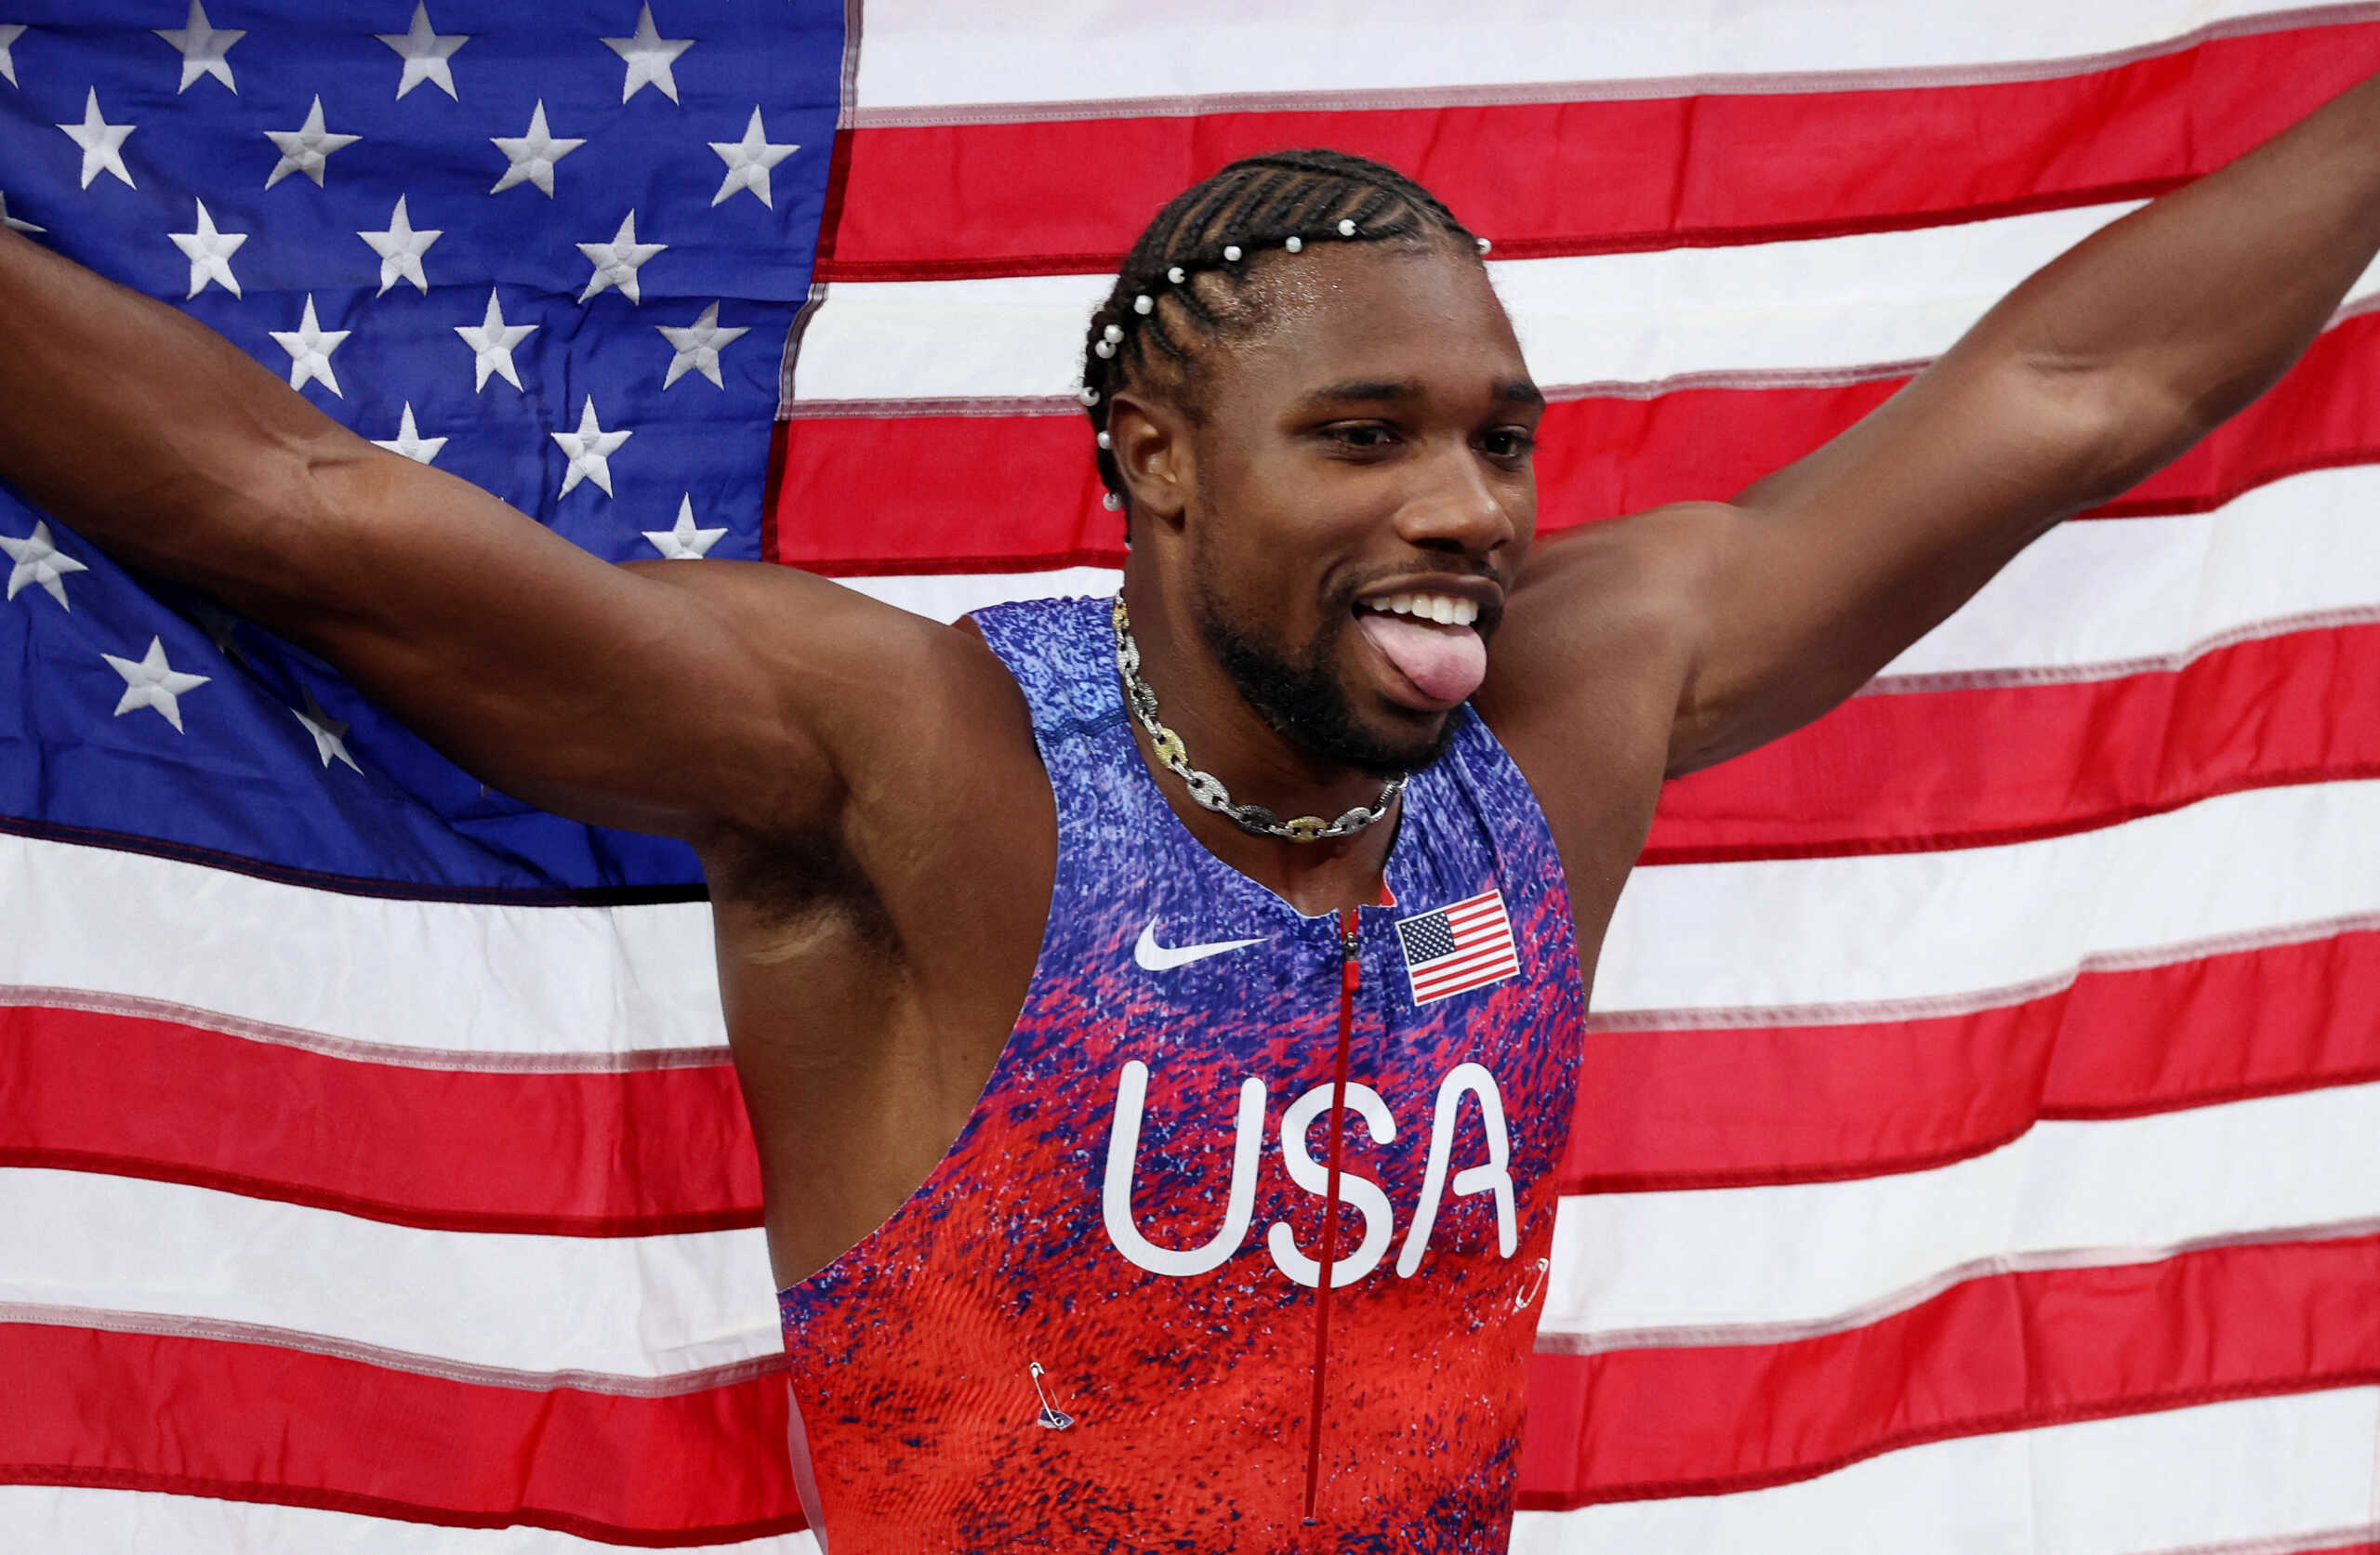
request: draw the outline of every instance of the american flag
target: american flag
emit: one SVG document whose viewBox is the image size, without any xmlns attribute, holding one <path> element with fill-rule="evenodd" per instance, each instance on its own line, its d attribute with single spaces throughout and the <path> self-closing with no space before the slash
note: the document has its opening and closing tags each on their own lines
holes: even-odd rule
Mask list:
<svg viewBox="0 0 2380 1555">
<path fill-rule="evenodd" d="M 1412 997 L 1418 1006 L 1517 976 L 1519 970 L 1512 929 L 1500 891 L 1492 890 L 1476 897 L 1396 921 Z"/>
<path fill-rule="evenodd" d="M 1869 411 L 2029 271 L 2135 202 L 2224 162 L 2380 65 L 2380 7 L 2253 0 L 1811 0 L 989 6 L 953 0 L 14 0 L 0 29 L 0 194 L 10 224 L 214 325 L 358 431 L 471 478 L 602 556 L 787 561 L 942 618 L 998 599 L 1112 587 L 1121 550 L 1072 394 L 1084 320 L 1133 234 L 1167 196 L 1239 152 L 1318 142 L 1379 156 L 1424 179 L 1495 244 L 1492 270 L 1552 407 L 1540 468 L 1545 528 L 1738 489 Z M 2044 541 L 1846 706 L 1772 748 L 1670 785 L 1603 955 L 1534 1371 L 1516 1549 L 2088 1555 L 2380 1548 L 2380 326 L 2369 277 L 2295 372 L 2199 452 Z M 0 1544 L 43 1550 L 807 1549 L 783 1447 L 786 1414 L 751 1149 L 722 1045 L 700 883 L 680 847 L 566 824 L 481 789 L 310 657 L 0 500 Z"/>
</svg>

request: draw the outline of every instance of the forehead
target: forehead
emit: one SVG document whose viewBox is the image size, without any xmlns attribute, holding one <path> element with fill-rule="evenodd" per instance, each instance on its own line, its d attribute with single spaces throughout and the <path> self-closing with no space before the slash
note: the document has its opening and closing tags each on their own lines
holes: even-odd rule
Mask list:
<svg viewBox="0 0 2380 1555">
<path fill-rule="evenodd" d="M 1509 320 L 1480 263 L 1440 245 L 1322 243 L 1296 256 L 1276 251 L 1250 283 L 1253 319 L 1216 341 L 1216 364 L 1239 390 L 1263 397 L 1351 378 L 1417 380 L 1454 388 L 1527 378 L 1526 365 Z"/>
</svg>

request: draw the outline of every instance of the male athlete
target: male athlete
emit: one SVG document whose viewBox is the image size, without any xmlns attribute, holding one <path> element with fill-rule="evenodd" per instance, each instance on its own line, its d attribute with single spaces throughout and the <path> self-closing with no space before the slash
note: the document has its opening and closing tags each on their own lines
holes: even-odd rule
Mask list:
<svg viewBox="0 0 2380 1555">
<path fill-rule="evenodd" d="M 944 627 L 776 566 L 606 566 L 464 482 L 359 441 L 200 325 L 0 231 L 0 472 L 86 536 L 325 655 L 473 773 L 566 816 L 688 838 L 710 877 L 726 1019 L 760 1149 L 794 1383 L 797 1477 L 833 1555 L 891 1550 L 1501 1550 L 1511 1516 L 1526 1362 L 1544 1282 L 1587 978 L 1663 780 L 1781 735 L 1844 697 L 2059 518 L 2123 491 L 2250 401 L 2305 348 L 2380 244 L 2380 86 L 2365 85 L 2251 156 L 2104 231 L 2032 278 L 1890 402 L 1830 443 L 1728 500 L 1679 504 L 1537 544 L 1530 441 L 1542 405 L 1469 232 L 1425 191 L 1379 165 L 1318 152 L 1228 166 L 1159 214 L 1091 325 L 1082 393 L 1093 452 L 1132 542 L 1120 600 L 1044 600 Z"/>
</svg>

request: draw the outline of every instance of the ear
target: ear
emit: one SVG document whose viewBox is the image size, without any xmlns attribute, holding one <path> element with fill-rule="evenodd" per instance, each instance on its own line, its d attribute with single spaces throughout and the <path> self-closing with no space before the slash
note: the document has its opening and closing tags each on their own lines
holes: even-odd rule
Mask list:
<svg viewBox="0 0 2380 1555">
<path fill-rule="evenodd" d="M 1134 508 L 1167 525 L 1177 525 L 1189 507 L 1197 481 L 1188 418 L 1177 406 L 1128 389 L 1113 395 L 1106 424 L 1116 458 Z"/>
</svg>

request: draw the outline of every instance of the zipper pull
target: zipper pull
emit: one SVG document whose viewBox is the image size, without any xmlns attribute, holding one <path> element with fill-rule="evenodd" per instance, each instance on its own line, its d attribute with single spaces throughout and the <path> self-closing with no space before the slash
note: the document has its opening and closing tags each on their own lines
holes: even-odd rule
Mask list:
<svg viewBox="0 0 2380 1555">
<path fill-rule="evenodd" d="M 1358 916 L 1355 908 L 1341 909 L 1341 942 L 1342 954 L 1342 982 L 1351 990 L 1355 985 L 1359 965 Z"/>
</svg>

